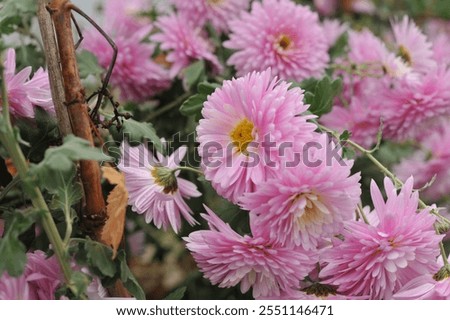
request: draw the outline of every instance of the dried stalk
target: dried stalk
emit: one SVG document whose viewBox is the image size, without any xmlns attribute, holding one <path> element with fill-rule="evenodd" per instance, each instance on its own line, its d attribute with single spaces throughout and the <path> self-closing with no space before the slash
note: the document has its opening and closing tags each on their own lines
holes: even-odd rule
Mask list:
<svg viewBox="0 0 450 320">
<path fill-rule="evenodd" d="M 44 52 L 49 76 L 53 102 L 55 107 L 59 130 L 62 136 L 65 136 L 72 133 L 70 121 L 67 109 L 64 103 L 64 90 L 58 54 L 55 49 L 57 45 L 51 18 L 49 13 L 46 8 L 49 0 L 38 0 L 38 4 L 37 15 L 44 48 Z"/>
<path fill-rule="evenodd" d="M 64 103 L 68 111 L 70 121 L 72 130 L 75 135 L 89 141 L 91 145 L 95 144 L 92 136 L 88 106 L 86 102 L 84 88 L 82 87 L 79 75 L 75 51 L 75 44 L 73 39 L 71 13 L 72 6 L 69 0 L 51 0 L 47 7 L 53 22 L 57 43 L 65 98 Z M 85 209 L 81 219 L 81 224 L 85 231 L 96 239 L 100 239 L 101 230 L 107 218 L 105 202 L 103 197 L 101 185 L 101 173 L 99 164 L 95 161 L 80 161 L 80 175 L 84 190 L 85 202 Z"/>
</svg>

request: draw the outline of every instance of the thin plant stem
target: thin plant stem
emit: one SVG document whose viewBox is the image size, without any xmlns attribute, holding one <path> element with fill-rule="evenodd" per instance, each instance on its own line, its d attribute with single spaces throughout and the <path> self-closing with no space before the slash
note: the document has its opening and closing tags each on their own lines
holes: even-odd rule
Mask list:
<svg viewBox="0 0 450 320">
<path fill-rule="evenodd" d="M 173 174 L 174 173 L 177 171 L 182 171 L 180 170 L 193 172 L 200 175 L 204 175 L 204 173 L 198 169 L 190 167 L 189 167 L 182 166 L 178 167 L 172 170 Z"/>
<path fill-rule="evenodd" d="M 146 122 L 154 119 L 165 113 L 178 106 L 192 94 L 193 93 L 187 92 L 186 92 L 170 103 L 161 107 L 160 107 L 148 116 L 145 120 Z"/>
<path fill-rule="evenodd" d="M 6 84 L 3 77 L 1 82 L 2 104 L 2 116 L 0 122 L 4 127 L 0 132 L 0 141 L 7 151 L 12 160 L 14 165 L 17 169 L 18 175 L 25 186 L 24 189 L 31 201 L 34 208 L 42 212 L 41 222 L 44 230 L 51 244 L 54 251 L 69 289 L 72 271 L 68 259 L 68 255 L 55 223 L 45 200 L 39 188 L 31 183 L 27 183 L 27 178 L 29 168 L 25 157 L 17 141 L 15 133 L 11 123 L 8 98 Z M 3 74 L 3 66 L 0 66 L 0 74 Z"/>
</svg>

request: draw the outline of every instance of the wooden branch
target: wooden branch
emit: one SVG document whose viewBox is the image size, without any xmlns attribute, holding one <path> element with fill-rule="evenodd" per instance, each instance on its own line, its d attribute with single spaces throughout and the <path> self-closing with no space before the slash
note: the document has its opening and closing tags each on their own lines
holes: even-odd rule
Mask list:
<svg viewBox="0 0 450 320">
<path fill-rule="evenodd" d="M 43 43 L 44 47 L 44 51 L 51 89 L 53 103 L 55 107 L 59 130 L 62 136 L 65 136 L 72 133 L 70 121 L 67 109 L 63 102 L 65 101 L 64 94 L 64 90 L 60 66 L 58 54 L 56 50 L 57 46 L 52 21 L 50 15 L 46 8 L 49 0 L 38 0 L 38 4 L 37 15 Z"/>
<path fill-rule="evenodd" d="M 56 35 L 62 74 L 63 84 L 64 82 L 65 104 L 68 111 L 73 133 L 77 136 L 89 141 L 91 145 L 94 145 L 85 93 L 80 80 L 76 58 L 71 21 L 71 3 L 67 0 L 52 0 L 47 7 L 52 19 Z M 84 212 L 81 217 L 81 227 L 96 240 L 100 240 L 101 230 L 107 218 L 106 211 L 105 201 L 103 197 L 101 185 L 101 173 L 99 164 L 95 161 L 80 161 L 80 175 L 83 186 L 86 206 Z"/>
</svg>

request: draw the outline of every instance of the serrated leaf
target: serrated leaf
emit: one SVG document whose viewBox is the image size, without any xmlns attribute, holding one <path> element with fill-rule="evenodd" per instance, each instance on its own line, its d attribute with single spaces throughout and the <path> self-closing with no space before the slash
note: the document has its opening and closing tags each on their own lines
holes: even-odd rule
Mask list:
<svg viewBox="0 0 450 320">
<path fill-rule="evenodd" d="M 90 146 L 89 142 L 83 139 L 70 135 L 66 137 L 65 136 L 63 145 L 46 150 L 44 158 L 39 164 L 35 165 L 30 168 L 30 176 L 37 176 L 44 185 L 51 190 L 55 190 L 74 173 L 74 161 L 85 160 L 108 161 L 113 159 L 106 155 L 99 149 Z"/>
<path fill-rule="evenodd" d="M 163 300 L 180 300 L 184 297 L 187 287 L 182 287 L 175 290 L 165 297 Z"/>
<path fill-rule="evenodd" d="M 203 103 L 207 100 L 207 95 L 205 94 L 195 94 L 187 99 L 181 106 L 180 109 L 180 113 L 186 116 L 196 115 L 200 113 L 203 107 Z"/>
<path fill-rule="evenodd" d="M 122 240 L 125 226 L 125 219 L 128 202 L 128 193 L 125 184 L 125 179 L 124 174 L 111 167 L 102 167 L 103 177 L 111 184 L 115 185 L 114 189 L 109 194 L 107 198 L 107 214 L 108 218 L 102 230 L 101 237 L 102 242 L 112 247 L 113 251 L 113 258 L 115 257 Z"/>
<path fill-rule="evenodd" d="M 97 58 L 95 55 L 88 51 L 84 50 L 77 55 L 77 60 L 79 69 L 79 73 L 81 78 L 85 78 L 89 76 L 90 75 L 98 76 L 102 74 L 103 70 L 100 66 Z"/>
<path fill-rule="evenodd" d="M 70 287 L 73 294 L 78 298 L 82 296 L 85 292 L 92 280 L 88 275 L 82 272 L 78 271 L 73 271 L 71 275 L 70 283 L 71 285 Z"/>
<path fill-rule="evenodd" d="M 112 249 L 100 243 L 93 241 L 88 241 L 85 243 L 85 247 L 87 254 L 87 259 L 90 266 L 94 267 L 102 274 L 109 277 L 113 278 L 116 272 L 116 268 L 115 264 L 113 260 L 113 254 Z"/>
<path fill-rule="evenodd" d="M 185 88 L 189 89 L 193 87 L 204 77 L 205 71 L 205 64 L 203 60 L 200 60 L 193 63 L 184 69 L 184 76 L 183 80 L 185 87 Z"/>
<path fill-rule="evenodd" d="M 157 151 L 163 154 L 163 147 L 160 139 L 156 133 L 155 129 L 151 123 L 143 123 L 132 119 L 128 119 L 123 121 L 123 125 L 119 132 L 120 137 L 125 137 L 130 144 L 140 143 L 148 140 L 152 142 Z"/>
<path fill-rule="evenodd" d="M 0 238 L 0 275 L 5 271 L 7 271 L 9 275 L 16 277 L 22 274 L 27 260 L 26 253 L 26 248 L 23 243 L 19 240 L 19 236 L 30 228 L 37 219 L 39 215 L 39 211 L 32 212 L 28 212 L 24 214 L 20 212 L 15 212 L 12 216 L 12 220 L 7 224 L 7 228 L 4 233 L 2 238 Z"/>
<path fill-rule="evenodd" d="M 334 97 L 340 93 L 342 89 L 342 83 L 341 79 L 332 80 L 327 76 L 317 82 L 316 86 L 312 94 L 307 92 L 305 95 L 305 102 L 310 105 L 309 111 L 315 115 L 320 116 L 327 113 L 331 111 L 333 104 Z"/>
</svg>

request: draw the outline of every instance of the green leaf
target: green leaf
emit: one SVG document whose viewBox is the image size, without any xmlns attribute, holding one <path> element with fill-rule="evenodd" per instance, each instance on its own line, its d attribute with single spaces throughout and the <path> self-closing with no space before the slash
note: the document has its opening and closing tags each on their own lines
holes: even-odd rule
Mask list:
<svg viewBox="0 0 450 320">
<path fill-rule="evenodd" d="M 305 102 L 310 105 L 309 111 L 315 115 L 320 116 L 327 113 L 331 111 L 333 104 L 334 97 L 340 93 L 342 89 L 342 80 L 338 79 L 332 80 L 327 76 L 322 79 L 318 81 L 313 91 L 305 93 Z"/>
<path fill-rule="evenodd" d="M 220 85 L 216 83 L 212 83 L 205 81 L 201 82 L 200 82 L 197 87 L 197 90 L 199 94 L 209 95 L 213 93 L 216 89 L 221 87 Z"/>
<path fill-rule="evenodd" d="M 56 172 L 52 179 L 47 179 L 42 185 L 51 193 L 55 195 L 54 199 L 51 203 L 51 209 L 60 209 L 66 212 L 70 210 L 70 207 L 81 199 L 83 194 L 81 184 L 75 181 L 76 171 L 75 167 L 73 167 L 72 170 L 66 173 L 61 171 Z"/>
<path fill-rule="evenodd" d="M 184 69 L 184 76 L 183 80 L 184 84 L 187 89 L 193 88 L 205 75 L 205 63 L 202 59 L 193 63 Z"/>
<path fill-rule="evenodd" d="M 0 6 L 0 34 L 7 34 L 12 33 L 15 29 L 15 25 L 21 24 L 24 18 L 30 18 L 32 14 L 36 12 L 36 0 L 7 0 L 2 2 Z"/>
<path fill-rule="evenodd" d="M 81 297 L 86 291 L 89 285 L 92 281 L 91 277 L 84 273 L 79 271 L 74 271 L 73 273 L 72 271 L 70 282 L 71 284 L 70 289 L 71 287 L 71 291 L 75 296 L 77 298 L 81 298 Z"/>
<path fill-rule="evenodd" d="M 207 95 L 205 94 L 200 94 L 200 93 L 194 95 L 190 97 L 181 105 L 180 109 L 180 113 L 186 116 L 188 116 L 200 114 L 203 107 L 203 103 L 207 100 Z"/>
<path fill-rule="evenodd" d="M 90 52 L 84 50 L 77 55 L 77 60 L 79 69 L 79 73 L 81 78 L 85 78 L 89 76 L 90 75 L 98 76 L 102 74 L 103 70 L 100 66 L 98 62 L 98 60 L 96 56 Z"/>
<path fill-rule="evenodd" d="M 349 139 L 350 137 L 350 132 L 347 130 L 346 130 L 339 136 L 339 140 L 341 141 L 345 141 Z"/>
<path fill-rule="evenodd" d="M 34 211 L 25 213 L 15 212 L 11 217 L 11 222 L 7 221 L 7 227 L 3 236 L 0 240 L 0 275 L 6 270 L 10 276 L 16 277 L 22 274 L 27 260 L 26 253 L 26 248 L 23 243 L 19 240 L 19 236 L 29 229 L 37 219 L 39 215 L 40 211 Z"/>
<path fill-rule="evenodd" d="M 46 150 L 44 158 L 39 164 L 30 168 L 30 174 L 38 176 L 41 182 L 48 184 L 58 180 L 60 177 L 58 172 L 62 172 L 65 177 L 72 172 L 75 161 L 84 160 L 109 161 L 113 159 L 106 155 L 100 150 L 91 146 L 88 141 L 72 135 L 70 135 L 66 137 L 65 136 L 63 145 Z"/>
<path fill-rule="evenodd" d="M 175 290 L 165 297 L 163 300 L 180 300 L 184 297 L 187 287 L 182 287 Z"/>
<path fill-rule="evenodd" d="M 102 275 L 110 277 L 114 277 L 116 270 L 116 266 L 113 260 L 113 253 L 112 249 L 100 243 L 93 241 L 86 241 L 85 247 L 87 254 L 87 260 L 90 266 L 96 268 Z"/>
<path fill-rule="evenodd" d="M 118 252 L 116 260 L 118 261 L 120 269 L 120 277 L 125 287 L 136 299 L 141 300 L 145 300 L 145 294 L 143 290 L 140 286 L 136 279 L 129 268 L 126 259 L 126 255 L 124 251 L 120 250 Z"/>
<path fill-rule="evenodd" d="M 117 132 L 115 126 L 112 126 L 110 129 L 112 134 L 116 136 L 117 139 L 126 138 L 131 145 L 135 145 L 148 140 L 152 142 L 157 151 L 163 154 L 163 146 L 160 139 L 157 134 L 152 124 L 148 123 L 139 122 L 135 120 L 131 119 L 123 120 L 123 125 L 119 132 Z"/>
<path fill-rule="evenodd" d="M 331 58 L 333 59 L 337 57 L 342 56 L 346 51 L 348 44 L 348 34 L 349 33 L 345 32 L 338 38 L 334 45 L 330 48 L 329 53 Z"/>
</svg>

